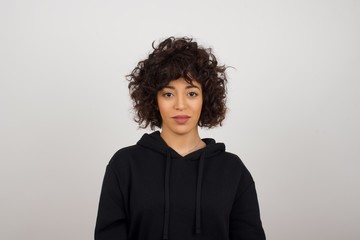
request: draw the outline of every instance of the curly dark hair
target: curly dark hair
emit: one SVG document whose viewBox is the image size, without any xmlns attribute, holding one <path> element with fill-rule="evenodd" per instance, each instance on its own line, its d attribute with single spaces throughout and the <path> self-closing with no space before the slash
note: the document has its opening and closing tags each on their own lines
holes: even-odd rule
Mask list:
<svg viewBox="0 0 360 240">
<path fill-rule="evenodd" d="M 136 114 L 134 119 L 142 129 L 150 126 L 153 131 L 155 127 L 161 128 L 162 121 L 157 102 L 157 93 L 167 85 L 170 81 L 175 80 L 181 77 L 190 83 L 194 80 L 200 83 L 202 87 L 203 97 L 203 105 L 198 125 L 201 127 L 211 128 L 218 125 L 222 125 L 226 111 L 226 88 L 227 78 L 225 73 L 226 67 L 223 65 L 218 65 L 216 58 L 213 54 L 211 48 L 204 48 L 198 45 L 192 38 L 184 37 L 180 38 L 170 37 L 161 42 L 156 46 L 152 42 L 153 52 L 149 54 L 148 58 L 139 62 L 130 74 L 126 76 L 129 83 L 128 85 L 134 108 Z"/>
</svg>

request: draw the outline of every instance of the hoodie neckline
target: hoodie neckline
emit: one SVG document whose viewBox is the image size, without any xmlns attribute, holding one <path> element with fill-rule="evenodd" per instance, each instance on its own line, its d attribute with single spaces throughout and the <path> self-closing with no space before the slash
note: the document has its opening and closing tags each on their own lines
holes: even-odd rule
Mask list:
<svg viewBox="0 0 360 240">
<path fill-rule="evenodd" d="M 216 155 L 220 152 L 225 152 L 225 145 L 222 143 L 217 143 L 214 139 L 210 138 L 202 138 L 202 141 L 205 142 L 206 146 L 195 151 L 191 152 L 184 156 L 181 155 L 168 145 L 165 141 L 161 136 L 159 131 L 155 131 L 151 133 L 145 133 L 142 137 L 136 144 L 148 148 L 149 148 L 164 155 L 164 156 L 170 152 L 171 159 L 181 159 L 190 161 L 194 161 L 198 160 L 202 152 L 206 150 L 206 154 L 207 158 Z"/>
</svg>

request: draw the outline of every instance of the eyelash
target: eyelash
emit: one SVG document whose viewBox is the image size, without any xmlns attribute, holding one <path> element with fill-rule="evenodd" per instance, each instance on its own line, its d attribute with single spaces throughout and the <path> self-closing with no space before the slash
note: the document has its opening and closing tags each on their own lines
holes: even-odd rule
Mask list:
<svg viewBox="0 0 360 240">
<path fill-rule="evenodd" d="M 173 94 L 168 92 L 164 93 L 162 95 L 167 98 L 171 97 Z"/>
<path fill-rule="evenodd" d="M 198 96 L 198 93 L 194 92 L 190 92 L 187 94 L 191 97 L 194 97 Z"/>
<path fill-rule="evenodd" d="M 199 94 L 195 92 L 189 92 L 187 95 L 190 97 L 197 97 Z M 169 92 L 165 92 L 167 93 L 163 93 L 162 95 L 167 98 L 171 97 L 172 95 L 173 97 L 173 94 Z"/>
</svg>

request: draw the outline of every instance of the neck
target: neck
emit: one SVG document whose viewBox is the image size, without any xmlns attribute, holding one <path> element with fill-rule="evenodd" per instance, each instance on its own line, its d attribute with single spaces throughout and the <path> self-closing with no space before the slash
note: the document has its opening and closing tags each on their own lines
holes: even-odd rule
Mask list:
<svg viewBox="0 0 360 240">
<path fill-rule="evenodd" d="M 160 135 L 167 144 L 167 145 L 173 149 L 178 153 L 183 156 L 184 156 L 203 147 L 206 145 L 201 139 L 197 131 L 194 131 L 190 133 L 181 135 L 171 134 L 167 133 L 167 131 L 161 131 Z"/>
</svg>

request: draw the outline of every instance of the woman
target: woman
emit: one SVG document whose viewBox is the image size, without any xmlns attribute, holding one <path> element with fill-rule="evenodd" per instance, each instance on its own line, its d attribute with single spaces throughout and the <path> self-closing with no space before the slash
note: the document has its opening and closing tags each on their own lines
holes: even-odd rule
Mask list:
<svg viewBox="0 0 360 240">
<path fill-rule="evenodd" d="M 211 240 L 242 239 L 263 240 L 265 236 L 261 223 L 258 203 L 254 182 L 249 172 L 237 156 L 225 151 L 225 145 L 212 139 L 200 139 L 198 126 L 210 128 L 221 124 L 225 117 L 226 83 L 225 67 L 219 65 L 211 50 L 203 48 L 191 39 L 171 37 L 161 42 L 145 60 L 140 62 L 128 77 L 131 96 L 136 114 L 135 120 L 143 127 L 161 128 L 161 132 L 157 131 L 143 136 L 136 145 L 120 149 L 110 161 L 107 167 L 102 188 L 95 231 L 95 240 L 129 239 L 134 240 L 157 240 L 162 239 L 179 240 L 202 239 Z"/>
</svg>

